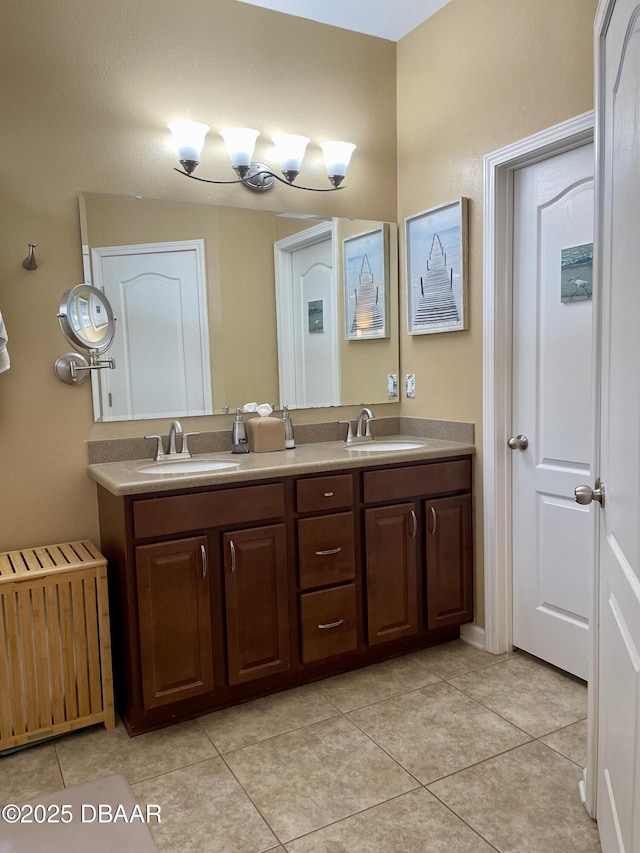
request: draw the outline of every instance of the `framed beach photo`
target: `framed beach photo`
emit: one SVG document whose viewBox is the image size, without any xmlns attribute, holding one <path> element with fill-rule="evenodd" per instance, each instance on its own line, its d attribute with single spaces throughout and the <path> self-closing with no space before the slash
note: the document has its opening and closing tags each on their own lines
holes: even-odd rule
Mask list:
<svg viewBox="0 0 640 853">
<path fill-rule="evenodd" d="M 467 309 L 468 199 L 462 198 L 455 201 L 406 218 L 405 224 L 406 279 L 408 315 L 408 334 L 413 335 L 429 334 L 464 330 L 468 328 Z"/>
<path fill-rule="evenodd" d="M 368 340 L 389 337 L 388 320 L 388 298 L 389 276 L 388 264 L 389 226 L 384 224 L 379 228 L 362 233 L 343 240 L 343 283 L 345 307 L 345 340 Z"/>
</svg>

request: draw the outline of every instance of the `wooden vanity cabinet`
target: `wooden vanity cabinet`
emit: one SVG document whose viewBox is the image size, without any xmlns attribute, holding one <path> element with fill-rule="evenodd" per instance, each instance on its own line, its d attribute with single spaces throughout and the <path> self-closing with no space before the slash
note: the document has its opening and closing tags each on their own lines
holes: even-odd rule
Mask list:
<svg viewBox="0 0 640 853">
<path fill-rule="evenodd" d="M 212 637 L 206 536 L 200 536 L 135 547 L 135 557 L 143 702 L 145 708 L 150 709 L 210 692 L 213 688 Z"/>
<path fill-rule="evenodd" d="M 455 626 L 471 621 L 473 616 L 472 516 L 471 511 L 471 459 L 416 464 L 382 470 L 370 471 L 363 474 L 364 503 L 377 503 L 386 500 L 413 499 L 407 502 L 365 509 L 366 527 L 366 556 L 368 639 L 372 645 L 430 630 Z"/>
<path fill-rule="evenodd" d="M 230 685 L 237 685 L 289 669 L 290 664 L 286 546 L 285 524 L 279 524 L 266 527 L 245 529 L 223 534 L 224 575 L 228 676 Z"/>
<path fill-rule="evenodd" d="M 433 629 L 450 625 L 458 625 L 473 620 L 473 592 L 471 494 L 464 494 L 453 497 L 429 500 L 424 503 L 425 520 L 424 527 L 425 533 L 427 596 L 427 626 Z"/>
<path fill-rule="evenodd" d="M 417 559 L 417 516 L 413 502 L 365 510 L 366 546 L 366 567 L 368 618 L 368 643 L 373 645 L 416 634 L 418 630 Z"/>
<path fill-rule="evenodd" d="M 134 734 L 242 701 L 459 636 L 459 624 L 472 620 L 471 457 L 377 466 L 200 489 L 117 497 L 98 486 L 102 551 L 108 559 L 117 704 L 128 730 Z"/>
</svg>

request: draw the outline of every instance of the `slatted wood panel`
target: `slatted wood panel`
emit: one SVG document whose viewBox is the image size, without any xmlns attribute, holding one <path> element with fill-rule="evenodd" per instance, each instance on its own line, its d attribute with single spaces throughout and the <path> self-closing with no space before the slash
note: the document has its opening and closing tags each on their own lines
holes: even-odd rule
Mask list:
<svg viewBox="0 0 640 853">
<path fill-rule="evenodd" d="M 111 729 L 115 724 L 114 712 L 106 570 L 106 560 L 89 540 L 0 553 L 0 750 L 5 749 L 101 722 Z"/>
</svg>

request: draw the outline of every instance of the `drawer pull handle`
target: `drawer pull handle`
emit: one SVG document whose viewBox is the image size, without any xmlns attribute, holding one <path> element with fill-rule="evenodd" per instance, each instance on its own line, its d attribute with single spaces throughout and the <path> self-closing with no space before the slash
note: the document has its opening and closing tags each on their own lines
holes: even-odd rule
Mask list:
<svg viewBox="0 0 640 853">
<path fill-rule="evenodd" d="M 416 537 L 417 531 L 417 519 L 415 511 L 412 509 L 410 512 L 412 523 L 412 531 L 410 535 L 412 539 Z"/>
<path fill-rule="evenodd" d="M 432 521 L 432 526 L 431 533 L 435 535 L 437 528 L 437 514 L 435 508 L 431 505 L 430 510 Z"/>
<path fill-rule="evenodd" d="M 316 556 L 326 556 L 338 554 L 342 551 L 342 547 L 337 547 L 331 549 L 314 551 Z"/>
<path fill-rule="evenodd" d="M 341 618 L 333 622 L 322 624 L 318 624 L 317 627 L 319 629 L 330 629 L 338 627 L 344 623 L 344 620 Z"/>
<path fill-rule="evenodd" d="M 233 540 L 229 540 L 230 551 L 231 557 L 231 562 L 230 569 L 232 573 L 235 572 L 236 566 L 236 553 L 235 546 Z"/>
<path fill-rule="evenodd" d="M 208 566 L 208 560 L 206 548 L 204 544 L 201 545 L 202 567 L 202 576 L 204 580 L 207 576 Z"/>
<path fill-rule="evenodd" d="M 324 497 L 330 497 L 334 496 L 334 492 L 332 491 L 327 491 L 329 492 L 324 492 Z"/>
</svg>

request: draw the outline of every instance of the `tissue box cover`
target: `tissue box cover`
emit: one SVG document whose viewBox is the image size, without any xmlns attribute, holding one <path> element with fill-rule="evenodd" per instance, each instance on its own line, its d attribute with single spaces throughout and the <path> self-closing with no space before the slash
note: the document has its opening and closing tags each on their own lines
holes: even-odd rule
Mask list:
<svg viewBox="0 0 640 853">
<path fill-rule="evenodd" d="M 279 418 L 267 416 L 263 417 L 250 418 L 246 421 L 247 435 L 250 450 L 254 452 L 265 452 L 276 451 L 285 449 L 285 431 L 284 422 Z"/>
</svg>

